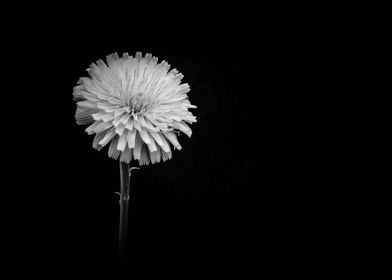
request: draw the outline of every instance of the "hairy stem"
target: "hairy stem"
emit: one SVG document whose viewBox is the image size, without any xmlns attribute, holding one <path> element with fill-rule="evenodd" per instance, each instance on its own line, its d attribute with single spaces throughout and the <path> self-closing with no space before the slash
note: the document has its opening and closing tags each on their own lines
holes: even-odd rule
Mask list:
<svg viewBox="0 0 392 280">
<path fill-rule="evenodd" d="M 121 185 L 120 200 L 120 209 L 119 232 L 119 254 L 120 262 L 125 262 L 127 255 L 127 235 L 128 213 L 129 209 L 130 187 L 130 181 L 129 164 L 120 162 L 120 181 Z"/>
</svg>

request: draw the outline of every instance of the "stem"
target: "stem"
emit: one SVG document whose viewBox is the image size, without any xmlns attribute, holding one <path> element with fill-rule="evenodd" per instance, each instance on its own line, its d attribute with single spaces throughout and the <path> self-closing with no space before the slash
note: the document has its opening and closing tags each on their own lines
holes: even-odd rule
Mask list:
<svg viewBox="0 0 392 280">
<path fill-rule="evenodd" d="M 120 162 L 120 181 L 121 185 L 120 202 L 120 209 L 119 232 L 119 258 L 121 263 L 125 262 L 127 255 L 127 246 L 126 242 L 127 236 L 128 212 L 129 205 L 130 189 L 130 182 L 129 165 L 126 163 Z"/>
</svg>

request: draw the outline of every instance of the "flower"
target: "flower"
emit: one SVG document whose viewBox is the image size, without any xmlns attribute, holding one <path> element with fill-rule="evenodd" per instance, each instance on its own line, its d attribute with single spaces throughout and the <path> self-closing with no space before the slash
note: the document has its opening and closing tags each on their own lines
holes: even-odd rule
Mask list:
<svg viewBox="0 0 392 280">
<path fill-rule="evenodd" d="M 108 152 L 109 158 L 118 159 L 122 162 L 128 163 L 133 159 L 138 160 L 140 165 L 146 165 L 168 160 L 172 157 L 171 145 L 180 151 L 181 147 L 177 139 L 176 133 L 183 132 L 190 138 L 192 132 L 188 124 L 196 122 L 196 117 L 187 109 L 196 107 L 189 102 L 187 94 L 190 90 L 190 86 L 186 83 L 181 83 L 183 75 L 175 69 L 169 70 L 170 66 L 165 60 L 158 64 L 158 59 L 147 53 L 144 58 L 141 52 L 137 52 L 134 57 L 124 53 L 122 58 L 115 53 L 111 54 L 106 57 L 107 66 L 101 59 L 91 65 L 87 70 L 90 76 L 82 78 L 78 81 L 78 85 L 74 87 L 73 97 L 77 104 L 75 116 L 77 124 L 82 125 L 92 124 L 84 130 L 90 135 L 94 133 L 93 147 L 100 151 L 104 146 L 109 145 Z"/>
</svg>

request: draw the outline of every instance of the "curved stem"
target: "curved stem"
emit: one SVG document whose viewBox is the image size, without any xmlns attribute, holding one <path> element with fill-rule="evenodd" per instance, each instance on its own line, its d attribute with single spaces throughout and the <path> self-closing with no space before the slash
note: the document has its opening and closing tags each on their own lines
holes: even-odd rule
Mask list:
<svg viewBox="0 0 392 280">
<path fill-rule="evenodd" d="M 120 209 L 119 232 L 119 256 L 120 262 L 125 262 L 127 255 L 127 230 L 129 205 L 130 189 L 130 183 L 129 164 L 120 162 L 120 181 L 121 185 L 120 200 Z"/>
</svg>

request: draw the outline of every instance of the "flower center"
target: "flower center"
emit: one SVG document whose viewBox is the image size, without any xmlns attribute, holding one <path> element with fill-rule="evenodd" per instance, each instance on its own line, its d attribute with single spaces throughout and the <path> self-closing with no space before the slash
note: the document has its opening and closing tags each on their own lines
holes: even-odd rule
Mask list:
<svg viewBox="0 0 392 280">
<path fill-rule="evenodd" d="M 127 111 L 133 115 L 138 115 L 136 114 L 144 113 L 149 109 L 150 105 L 150 103 L 147 97 L 141 92 L 132 96 L 131 97 L 127 103 Z"/>
</svg>

